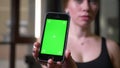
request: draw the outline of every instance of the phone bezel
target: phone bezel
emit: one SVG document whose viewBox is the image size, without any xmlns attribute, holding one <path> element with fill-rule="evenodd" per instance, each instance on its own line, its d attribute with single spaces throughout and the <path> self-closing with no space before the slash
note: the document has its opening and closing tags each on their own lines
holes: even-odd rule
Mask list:
<svg viewBox="0 0 120 68">
<path fill-rule="evenodd" d="M 66 48 L 68 35 L 69 27 L 69 22 L 70 18 L 69 15 L 68 15 L 64 13 L 52 12 L 48 12 L 46 15 L 43 29 L 42 34 L 41 42 L 41 46 L 39 52 L 38 59 L 41 61 L 47 62 L 49 60 L 47 59 L 51 59 L 50 58 L 54 60 L 54 62 L 60 61 L 63 62 L 64 60 L 64 53 Z M 66 34 L 65 37 L 64 45 L 63 52 L 62 56 L 55 55 L 47 54 L 41 54 L 40 51 L 41 53 L 42 44 L 44 36 L 44 32 L 46 25 L 46 20 L 50 18 L 51 19 L 56 19 L 67 20 Z"/>
</svg>

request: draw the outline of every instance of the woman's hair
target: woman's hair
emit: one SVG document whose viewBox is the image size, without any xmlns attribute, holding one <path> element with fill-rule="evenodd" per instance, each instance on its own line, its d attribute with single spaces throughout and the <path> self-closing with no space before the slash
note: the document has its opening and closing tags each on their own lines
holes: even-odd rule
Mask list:
<svg viewBox="0 0 120 68">
<path fill-rule="evenodd" d="M 69 0 L 62 0 L 62 6 L 64 11 L 66 7 L 67 7 L 68 3 Z M 99 1 L 101 0 L 96 0 L 98 3 L 99 5 Z"/>
<path fill-rule="evenodd" d="M 69 0 L 62 0 L 63 9 L 65 9 L 67 6 Z"/>
</svg>

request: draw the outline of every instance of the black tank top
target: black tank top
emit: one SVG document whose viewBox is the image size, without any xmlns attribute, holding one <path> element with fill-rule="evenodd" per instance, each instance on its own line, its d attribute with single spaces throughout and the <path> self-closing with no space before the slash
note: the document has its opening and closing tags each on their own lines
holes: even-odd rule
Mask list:
<svg viewBox="0 0 120 68">
<path fill-rule="evenodd" d="M 80 63 L 76 63 L 78 67 L 79 68 L 113 68 L 113 66 L 110 59 L 107 49 L 106 44 L 106 39 L 104 38 L 102 38 L 102 50 L 100 56 L 96 59 L 90 62 Z"/>
</svg>

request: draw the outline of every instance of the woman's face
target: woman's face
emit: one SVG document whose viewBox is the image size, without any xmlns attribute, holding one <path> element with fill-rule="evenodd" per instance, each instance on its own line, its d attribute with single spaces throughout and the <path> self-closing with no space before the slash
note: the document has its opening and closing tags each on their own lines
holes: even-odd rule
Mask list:
<svg viewBox="0 0 120 68">
<path fill-rule="evenodd" d="M 68 4 L 66 8 L 67 12 L 68 11 L 71 18 L 71 21 L 76 24 L 82 27 L 84 27 L 90 25 L 90 21 L 91 22 L 94 20 L 98 10 L 98 0 L 68 0 Z"/>
</svg>

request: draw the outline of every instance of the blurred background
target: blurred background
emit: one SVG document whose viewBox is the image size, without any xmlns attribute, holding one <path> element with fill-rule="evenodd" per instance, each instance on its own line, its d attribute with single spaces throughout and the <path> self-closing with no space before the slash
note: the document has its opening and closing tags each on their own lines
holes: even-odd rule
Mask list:
<svg viewBox="0 0 120 68">
<path fill-rule="evenodd" d="M 34 20 L 36 20 L 35 14 L 37 15 L 37 13 L 35 13 L 35 10 L 37 11 L 37 9 L 41 12 L 38 16 L 40 16 L 40 22 L 41 26 L 39 26 L 41 29 L 43 24 L 45 13 L 51 11 L 58 12 L 62 12 L 62 0 L 39 0 L 38 2 L 40 3 L 37 5 L 41 7 L 37 8 L 36 8 L 36 1 L 38 0 L 0 0 L 0 68 L 40 68 L 40 66 L 37 62 L 36 64 L 32 56 L 32 45 L 37 39 L 37 37 L 35 35 L 35 23 L 38 23 Z M 115 41 L 119 44 L 120 42 L 120 5 L 120 1 L 118 0 L 100 0 L 100 9 L 101 9 L 95 21 L 92 25 L 92 31 L 96 34 L 104 37 L 109 38 Z M 37 29 L 40 30 L 39 28 Z"/>
</svg>

